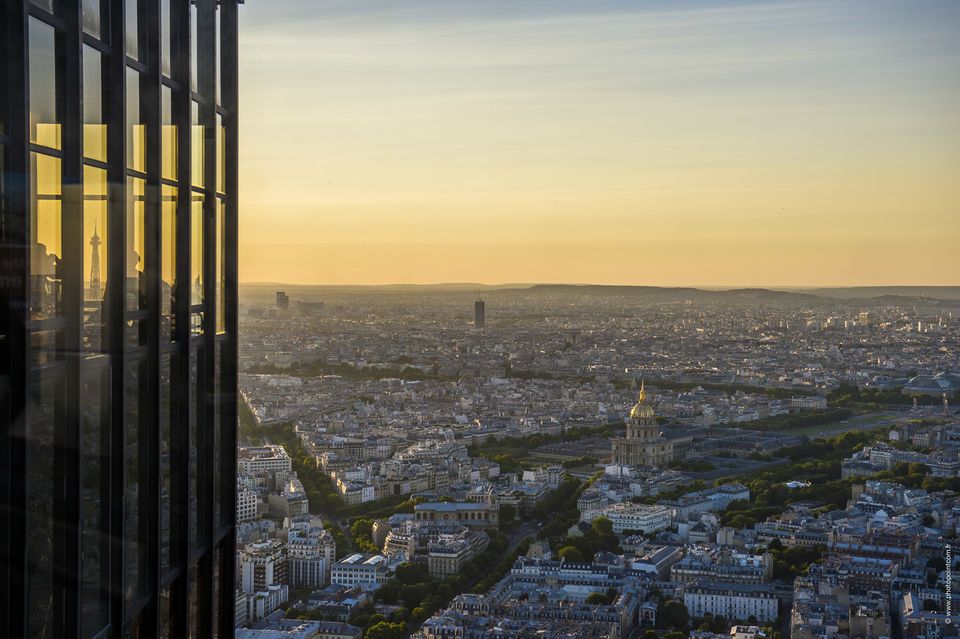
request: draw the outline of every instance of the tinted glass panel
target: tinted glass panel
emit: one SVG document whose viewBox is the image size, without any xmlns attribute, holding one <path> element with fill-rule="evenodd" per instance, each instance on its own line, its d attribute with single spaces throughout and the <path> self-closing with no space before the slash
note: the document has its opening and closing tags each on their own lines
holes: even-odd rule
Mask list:
<svg viewBox="0 0 960 639">
<path fill-rule="evenodd" d="M 141 116 L 140 85 L 140 75 L 135 69 L 127 68 L 126 73 L 126 127 L 127 131 L 126 148 L 126 159 L 128 168 L 141 172 L 145 171 L 146 144 L 145 129 Z"/>
<path fill-rule="evenodd" d="M 127 182 L 126 232 L 127 249 L 126 254 L 127 308 L 133 310 L 145 307 L 146 303 L 146 283 L 144 275 L 145 261 L 145 181 L 139 178 L 128 177 Z"/>
<path fill-rule="evenodd" d="M 146 440 L 141 436 L 142 426 L 145 416 L 141 410 L 141 400 L 145 381 L 145 370 L 141 361 L 132 361 L 127 364 L 125 379 L 126 411 L 124 424 L 124 516 L 125 556 L 124 560 L 125 582 L 125 597 L 128 604 L 135 601 L 144 593 L 146 560 L 144 538 L 146 531 L 146 521 L 145 512 L 142 506 L 142 476 L 145 469 L 143 463 Z"/>
<path fill-rule="evenodd" d="M 82 26 L 84 31 L 96 38 L 100 38 L 101 33 L 102 15 L 102 5 L 101 0 L 82 0 Z"/>
<path fill-rule="evenodd" d="M 161 36 L 160 35 L 161 49 L 161 71 L 165 76 L 171 77 L 171 43 L 173 36 L 171 29 L 171 0 L 160 0 Z"/>
<path fill-rule="evenodd" d="M 172 441 L 173 427 L 172 384 L 174 371 L 172 365 L 175 355 L 167 354 L 161 357 L 160 370 L 160 399 L 159 404 L 160 454 L 160 561 L 162 569 L 169 567 L 171 562 L 171 505 L 172 485 L 171 481 L 172 463 Z"/>
<path fill-rule="evenodd" d="M 61 149 L 61 122 L 57 108 L 58 80 L 56 59 L 55 32 L 53 28 L 34 18 L 29 18 L 29 88 L 30 114 L 30 139 L 33 143 L 57 149 Z"/>
<path fill-rule="evenodd" d="M 140 13 L 139 0 L 125 0 L 124 4 L 125 18 L 125 43 L 127 55 L 135 59 L 140 59 L 141 57 L 139 17 Z"/>
<path fill-rule="evenodd" d="M 204 128 L 201 124 L 200 117 L 200 106 L 195 102 L 191 102 L 191 183 L 197 187 L 203 187 L 205 183 L 204 168 Z"/>
<path fill-rule="evenodd" d="M 31 155 L 31 222 L 30 226 L 31 240 L 30 255 L 31 289 L 31 318 L 36 319 L 50 318 L 61 313 L 61 291 L 60 274 L 62 217 L 61 212 L 61 161 L 55 157 L 35 153 Z"/>
<path fill-rule="evenodd" d="M 27 491 L 26 514 L 27 545 L 26 554 L 28 564 L 27 585 L 27 609 L 28 635 L 32 637 L 53 637 L 53 631 L 57 626 L 57 616 L 53 608 L 53 565 L 54 539 L 53 518 L 55 478 L 54 473 L 54 447 L 55 425 L 59 411 L 61 384 L 57 379 L 30 385 L 27 396 L 26 471 L 26 487 Z"/>
<path fill-rule="evenodd" d="M 177 188 L 163 184 L 161 191 L 161 328 L 161 335 L 172 341 L 175 337 L 175 319 L 176 275 L 176 226 Z"/>
<path fill-rule="evenodd" d="M 221 199 L 217 199 L 216 222 L 216 278 L 215 282 L 216 288 L 216 333 L 224 333 L 226 329 L 225 322 L 225 242 L 225 202 Z"/>
<path fill-rule="evenodd" d="M 105 170 L 89 166 L 84 166 L 83 175 L 84 179 L 83 192 L 84 196 L 83 223 L 84 250 L 83 267 L 84 280 L 83 311 L 83 345 L 85 350 L 101 351 L 106 344 L 104 332 L 104 301 L 107 288 L 108 260 L 107 227 L 107 174 Z"/>
<path fill-rule="evenodd" d="M 85 157 L 101 161 L 106 161 L 106 126 L 104 122 L 103 99 L 103 74 L 102 55 L 95 49 L 85 45 L 83 51 L 83 153 Z"/>
<path fill-rule="evenodd" d="M 170 88 L 164 86 L 161 90 L 161 145 L 162 149 L 161 170 L 162 178 L 175 181 L 177 177 L 177 127 L 174 123 L 172 115 L 172 92 Z"/>
<path fill-rule="evenodd" d="M 108 525 L 109 487 L 109 367 L 85 373 L 81 385 L 81 456 L 80 460 L 81 500 L 81 607 L 82 637 L 92 637 L 108 623 L 108 603 L 105 585 L 109 583 L 109 530 Z"/>
<path fill-rule="evenodd" d="M 192 281 L 191 304 L 200 304 L 204 301 L 203 290 L 203 237 L 203 204 L 204 198 L 202 194 L 194 192 L 191 195 L 191 275 Z"/>
</svg>

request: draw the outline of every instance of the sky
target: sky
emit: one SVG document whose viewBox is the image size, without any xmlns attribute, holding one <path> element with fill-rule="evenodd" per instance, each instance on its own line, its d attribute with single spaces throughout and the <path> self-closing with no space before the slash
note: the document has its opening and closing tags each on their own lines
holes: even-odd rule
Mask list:
<svg viewBox="0 0 960 639">
<path fill-rule="evenodd" d="M 960 1 L 864 0 L 711 2 L 692 0 L 255 0 L 240 7 L 240 281 L 333 284 L 564 282 L 675 286 L 960 285 Z"/>
</svg>

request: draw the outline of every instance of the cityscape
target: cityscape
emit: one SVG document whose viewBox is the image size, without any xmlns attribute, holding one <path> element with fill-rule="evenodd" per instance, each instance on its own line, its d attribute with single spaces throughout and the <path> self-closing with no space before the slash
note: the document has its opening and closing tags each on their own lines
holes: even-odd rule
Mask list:
<svg viewBox="0 0 960 639">
<path fill-rule="evenodd" d="M 237 488 L 237 637 L 638 637 L 743 638 L 941 637 L 957 617 L 953 608 L 951 542 L 960 524 L 960 414 L 957 410 L 960 301 L 956 288 L 883 294 L 870 290 L 716 290 L 585 286 L 443 287 L 243 287 L 240 294 L 240 419 Z"/>
<path fill-rule="evenodd" d="M 0 639 L 960 639 L 960 286 L 960 3 L 956 0 L 362 0 L 0 0 Z"/>
</svg>

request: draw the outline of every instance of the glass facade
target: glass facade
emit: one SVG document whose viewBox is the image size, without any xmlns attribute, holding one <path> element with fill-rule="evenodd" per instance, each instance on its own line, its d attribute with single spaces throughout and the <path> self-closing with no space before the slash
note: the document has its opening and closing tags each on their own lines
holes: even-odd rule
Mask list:
<svg viewBox="0 0 960 639">
<path fill-rule="evenodd" d="M 236 407 L 237 225 L 237 0 L 5 0 L 0 5 L 0 585 L 8 595 L 0 598 L 0 636 L 20 638 L 99 637 L 230 637 L 233 633 Z"/>
</svg>

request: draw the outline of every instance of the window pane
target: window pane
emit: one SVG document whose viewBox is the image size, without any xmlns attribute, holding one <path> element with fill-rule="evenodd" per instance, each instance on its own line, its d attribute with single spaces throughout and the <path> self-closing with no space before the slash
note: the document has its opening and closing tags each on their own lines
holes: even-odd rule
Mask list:
<svg viewBox="0 0 960 639">
<path fill-rule="evenodd" d="M 106 127 L 103 116 L 103 96 L 102 83 L 103 77 L 102 56 L 97 50 L 85 45 L 83 49 L 83 109 L 84 113 L 83 130 L 83 156 L 101 161 L 106 161 Z"/>
<path fill-rule="evenodd" d="M 172 90 L 164 85 L 161 90 L 161 136 L 162 156 L 161 169 L 163 178 L 175 181 L 177 177 L 177 127 L 174 123 L 172 112 Z"/>
<path fill-rule="evenodd" d="M 61 313 L 61 295 L 60 272 L 62 219 L 61 214 L 61 161 L 57 158 L 35 153 L 31 153 L 31 255 L 30 259 L 31 281 L 31 319 L 40 319 L 52 317 Z"/>
<path fill-rule="evenodd" d="M 160 444 L 160 563 L 162 568 L 168 568 L 171 564 L 171 506 L 172 484 L 171 478 L 172 464 L 172 444 L 173 424 L 172 400 L 173 354 L 166 354 L 161 357 L 160 370 L 160 390 L 159 413 Z"/>
<path fill-rule="evenodd" d="M 146 304 L 146 284 L 144 272 L 145 262 L 145 181 L 139 178 L 127 177 L 126 234 L 127 249 L 126 254 L 126 288 L 127 310 L 133 310 L 144 308 Z"/>
<path fill-rule="evenodd" d="M 101 0 L 83 0 L 82 5 L 82 25 L 85 32 L 96 38 L 100 38 L 101 23 L 103 25 L 102 14 L 102 5 Z"/>
<path fill-rule="evenodd" d="M 221 426 L 222 406 L 221 361 L 223 350 L 223 340 L 217 340 L 214 347 L 214 371 L 212 388 L 213 418 L 212 428 L 213 432 L 212 473 L 214 485 L 213 490 L 213 513 L 214 531 L 218 530 L 221 524 L 221 486 L 222 482 L 221 471 Z"/>
<path fill-rule="evenodd" d="M 226 160 L 225 147 L 225 127 L 223 126 L 222 117 L 218 114 L 216 117 L 216 128 L 217 136 L 216 140 L 217 160 L 217 185 L 216 190 L 220 193 L 225 193 L 225 164 Z"/>
<path fill-rule="evenodd" d="M 163 75 L 171 77 L 171 42 L 173 35 L 171 29 L 171 4 L 170 0 L 161 0 L 160 5 L 161 33 L 160 37 L 161 49 L 161 71 Z"/>
<path fill-rule="evenodd" d="M 56 626 L 52 607 L 53 591 L 53 505 L 55 480 L 54 473 L 54 439 L 57 408 L 60 392 L 60 383 L 56 379 L 29 386 L 27 394 L 27 422 L 25 470 L 27 479 L 26 528 L 28 532 L 26 549 L 27 569 L 27 608 L 28 636 L 35 637 L 50 636 L 48 629 Z"/>
<path fill-rule="evenodd" d="M 166 335 L 168 340 L 173 341 L 175 337 L 176 256 L 176 222 L 177 188 L 163 184 L 161 192 L 162 201 L 161 208 L 161 336 Z"/>
<path fill-rule="evenodd" d="M 141 118 L 140 83 L 140 74 L 134 69 L 126 68 L 126 126 L 127 130 L 126 151 L 127 167 L 140 172 L 145 172 L 145 160 L 146 148 L 145 127 Z"/>
<path fill-rule="evenodd" d="M 91 637 L 107 625 L 109 612 L 106 586 L 109 582 L 109 522 L 107 505 L 109 501 L 108 483 L 109 419 L 109 368 L 88 372 L 83 378 L 81 388 L 81 456 L 80 460 L 81 486 L 81 614 L 83 637 Z"/>
<path fill-rule="evenodd" d="M 200 360 L 197 349 L 190 351 L 189 406 L 189 469 L 190 475 L 189 488 L 189 524 L 191 549 L 199 545 L 198 509 L 199 485 L 199 424 L 201 407 L 199 401 L 199 388 L 200 378 L 198 368 Z"/>
<path fill-rule="evenodd" d="M 226 329 L 225 322 L 225 249 L 225 202 L 221 199 L 217 199 L 216 229 L 216 333 L 224 333 Z"/>
<path fill-rule="evenodd" d="M 125 34 L 126 52 L 129 57 L 136 59 L 140 59 L 139 52 L 140 35 L 139 32 L 139 0 L 125 0 L 124 6 L 125 14 Z"/>
<path fill-rule="evenodd" d="M 29 20 L 29 90 L 30 112 L 30 139 L 33 143 L 57 149 L 61 149 L 61 124 L 57 108 L 57 72 L 55 42 L 55 32 L 53 28 L 32 17 Z"/>
<path fill-rule="evenodd" d="M 191 276 L 192 280 L 191 305 L 202 304 L 204 300 L 203 293 L 203 207 L 204 197 L 202 193 L 191 192 Z"/>
<path fill-rule="evenodd" d="M 215 104 L 221 105 L 221 87 L 222 83 L 221 62 L 221 19 L 223 12 L 220 11 L 220 2 L 215 2 L 214 29 L 214 62 L 215 84 Z"/>
<path fill-rule="evenodd" d="M 39 366 L 50 363 L 58 359 L 62 358 L 62 351 L 58 350 L 58 342 L 59 332 L 55 330 L 47 330 L 43 331 L 35 331 L 30 334 L 30 363 L 35 366 Z"/>
<path fill-rule="evenodd" d="M 145 467 L 142 467 L 143 449 L 141 438 L 141 412 L 140 408 L 141 388 L 145 381 L 143 362 L 134 360 L 128 363 L 125 378 L 126 406 L 124 448 L 124 475 L 125 597 L 128 604 L 139 598 L 144 593 L 145 571 L 145 557 L 144 537 L 146 521 L 142 509 L 141 480 Z"/>
<path fill-rule="evenodd" d="M 204 187 L 204 128 L 201 123 L 200 118 L 200 106 L 195 102 L 191 102 L 191 182 L 193 186 L 200 187 Z"/>
<path fill-rule="evenodd" d="M 62 0 L 30 0 L 30 3 L 42 8 L 51 13 L 61 14 Z"/>
<path fill-rule="evenodd" d="M 85 350 L 101 351 L 105 342 L 103 315 L 108 270 L 107 221 L 107 175 L 105 170 L 89 166 L 84 166 L 83 173 L 84 180 L 83 189 L 84 200 L 83 215 L 84 220 L 83 229 L 85 243 L 83 264 L 84 282 L 83 327 L 83 346 Z"/>
<path fill-rule="evenodd" d="M 201 573 L 198 569 L 197 564 L 192 564 L 189 568 L 188 600 L 189 604 L 189 639 L 199 639 L 202 635 L 199 631 L 200 612 L 199 608 L 200 598 L 199 593 L 201 589 L 200 578 Z"/>
<path fill-rule="evenodd" d="M 197 72 L 198 66 L 197 54 L 198 56 L 198 24 L 197 20 L 198 14 L 196 3 L 191 3 L 189 16 L 190 24 L 190 85 L 193 92 L 198 92 Z"/>
</svg>

